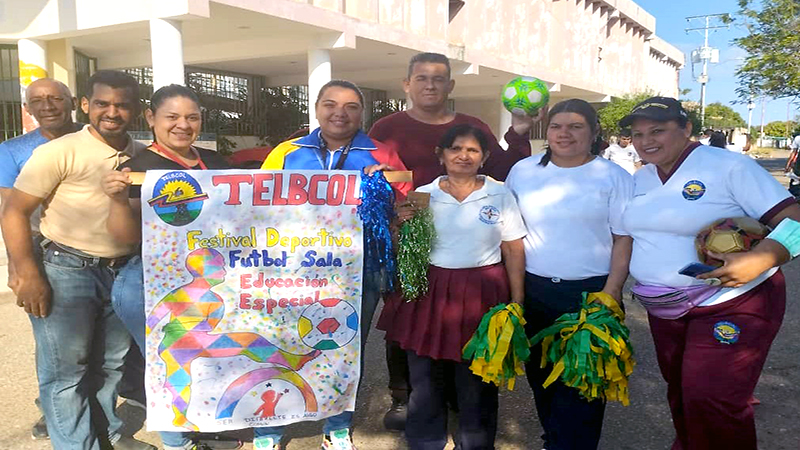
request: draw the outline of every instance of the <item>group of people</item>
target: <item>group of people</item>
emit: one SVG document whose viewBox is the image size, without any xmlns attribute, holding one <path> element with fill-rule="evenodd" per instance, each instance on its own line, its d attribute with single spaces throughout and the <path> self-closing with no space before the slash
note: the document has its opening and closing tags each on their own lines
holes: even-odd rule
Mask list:
<svg viewBox="0 0 800 450">
<path fill-rule="evenodd" d="M 631 173 L 599 155 L 597 113 L 582 99 L 563 100 L 534 117 L 514 115 L 502 148 L 486 124 L 474 117 L 451 111 L 446 105 L 455 85 L 446 56 L 422 52 L 411 59 L 403 86 L 413 106 L 378 121 L 366 134 L 360 128 L 365 99 L 356 84 L 336 79 L 321 88 L 315 106 L 319 128 L 275 147 L 261 166 L 267 170 L 362 170 L 368 177 L 378 171 L 413 170 L 413 183 L 395 184 L 397 223 L 411 219 L 423 207 L 405 199 L 412 189 L 429 195 L 436 237 L 431 250 L 427 293 L 410 303 L 394 292 L 382 292 L 381 272 L 365 273 L 361 309 L 362 351 L 381 296 L 385 303 L 376 326 L 386 332 L 386 354 L 392 402 L 383 422 L 387 428 L 403 430 L 412 450 L 441 450 L 446 446 L 449 409 L 457 410 L 459 426 L 455 441 L 461 450 L 493 450 L 497 428 L 498 389 L 471 373 L 461 351 L 487 311 L 500 303 L 522 304 L 529 338 L 553 324 L 560 315 L 579 311 L 585 292 L 605 292 L 619 302 L 629 273 L 637 280 L 632 295 L 646 307 L 676 433 L 672 450 L 756 449 L 756 438 L 751 396 L 784 313 L 785 285 L 779 266 L 800 253 L 800 208 L 782 186 L 751 159 L 691 141 L 692 126 L 678 100 L 656 96 L 639 104 L 619 124 L 626 130 L 619 147 L 635 146 L 646 165 Z M 97 450 L 107 443 L 115 449 L 152 449 L 150 445 L 122 435 L 115 405 L 127 359 L 143 348 L 146 330 L 141 257 L 141 203 L 128 173 L 157 169 L 219 170 L 229 166 L 214 152 L 194 147 L 202 122 L 198 97 L 187 87 L 172 85 L 157 89 L 144 113 L 155 140 L 145 148 L 126 135 L 139 111 L 137 82 L 121 72 L 100 71 L 91 76 L 86 97 L 80 100 L 90 124 L 80 127 L 70 119 L 75 103 L 66 87 L 52 80 L 38 80 L 27 89 L 26 107 L 41 124 L 38 130 L 0 145 L 0 181 L 3 235 L 10 255 L 10 284 L 34 326 L 41 405 L 55 450 Z M 547 450 L 590 450 L 598 447 L 605 411 L 603 400 L 588 401 L 561 381 L 542 387 L 552 367 L 540 368 L 541 348 L 535 345 L 526 369 Z M 752 251 L 718 256 L 725 265 L 695 278 L 677 273 L 696 259 L 694 237 L 717 218 L 754 217 L 775 230 Z M 352 450 L 352 411 L 326 419 L 322 450 Z M 161 432 L 166 450 L 235 447 L 240 443 L 186 432 Z M 255 427 L 254 448 L 273 450 L 280 448 L 284 427 Z M 535 122 L 547 120 L 546 151 L 532 155 L 528 133 Z M 38 207 L 43 214 L 38 230 L 32 232 L 31 219 Z"/>
<path fill-rule="evenodd" d="M 699 141 L 704 145 L 721 148 L 740 153 L 747 153 L 750 151 L 752 144 L 750 134 L 746 134 L 745 137 L 746 142 L 744 147 L 737 145 L 729 138 L 729 133 L 708 128 L 701 133 Z"/>
</svg>

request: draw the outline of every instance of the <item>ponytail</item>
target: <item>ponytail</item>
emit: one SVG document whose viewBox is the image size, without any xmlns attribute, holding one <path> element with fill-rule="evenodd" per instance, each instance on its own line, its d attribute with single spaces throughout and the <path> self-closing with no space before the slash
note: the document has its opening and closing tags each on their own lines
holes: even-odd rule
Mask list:
<svg viewBox="0 0 800 450">
<path fill-rule="evenodd" d="M 538 164 L 539 165 L 543 167 L 547 166 L 550 161 L 552 152 L 549 146 L 550 145 L 545 145 L 545 153 Z"/>
</svg>

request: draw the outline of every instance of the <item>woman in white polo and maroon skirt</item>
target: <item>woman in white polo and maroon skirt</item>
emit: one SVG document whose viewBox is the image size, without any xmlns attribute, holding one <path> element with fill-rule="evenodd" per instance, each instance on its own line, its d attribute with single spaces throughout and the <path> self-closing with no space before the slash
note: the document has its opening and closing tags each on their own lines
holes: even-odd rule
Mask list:
<svg viewBox="0 0 800 450">
<path fill-rule="evenodd" d="M 516 198 L 528 232 L 524 240 L 526 266 L 524 316 L 529 337 L 550 326 L 564 313 L 574 313 L 581 309 L 583 292 L 604 292 L 621 302 L 621 292 L 628 274 L 631 240 L 622 228 L 621 215 L 632 193 L 632 176 L 615 163 L 597 156 L 597 136 L 599 132 L 596 112 L 590 104 L 580 99 L 569 99 L 554 105 L 548 112 L 547 140 L 548 148 L 545 154 L 531 156 L 517 163 L 510 171 L 506 184 Z M 543 439 L 546 450 L 591 450 L 597 448 L 602 430 L 605 402 L 601 400 L 586 401 L 575 388 L 557 381 L 545 388 L 543 384 L 552 370 L 552 365 L 540 368 L 541 344 L 531 348 L 531 356 L 526 366 L 526 375 L 533 391 L 539 419 L 544 430 Z"/>
<path fill-rule="evenodd" d="M 668 384 L 668 399 L 677 435 L 672 450 L 755 450 L 757 446 L 754 417 L 750 400 L 773 340 L 781 324 L 785 307 L 785 282 L 778 266 L 800 253 L 800 209 L 786 190 L 750 157 L 690 141 L 692 127 L 681 104 L 673 98 L 653 97 L 639 104 L 619 123 L 623 127 L 631 126 L 634 145 L 647 165 L 634 175 L 634 195 L 624 214 L 624 226 L 634 239 L 630 270 L 637 283 L 632 290 L 636 298 L 647 308 L 661 372 Z M 694 244 L 697 233 L 717 219 L 748 216 L 776 229 L 751 251 L 714 256 L 724 261 L 724 266 L 695 278 L 679 274 L 683 266 L 698 260 Z"/>
<path fill-rule="evenodd" d="M 408 353 L 411 390 L 405 433 L 410 450 L 443 450 L 447 442 L 447 416 L 446 395 L 449 387 L 455 390 L 459 408 L 459 449 L 464 450 L 493 450 L 497 424 L 498 388 L 470 372 L 469 363 L 462 358 L 462 349 L 472 336 L 486 313 L 499 303 L 523 302 L 524 253 L 522 239 L 525 229 L 513 196 L 502 184 L 486 176 L 478 175 L 478 171 L 489 155 L 488 138 L 480 129 L 466 123 L 450 128 L 442 138 L 436 152 L 447 174 L 416 190 L 430 194 L 430 203 L 436 235 L 431 251 L 428 277 L 429 291 L 415 301 L 408 302 L 396 295 L 387 298 L 377 327 L 386 331 L 386 341 L 394 341 Z M 397 212 L 401 221 L 411 217 L 414 213 L 405 207 Z"/>
</svg>

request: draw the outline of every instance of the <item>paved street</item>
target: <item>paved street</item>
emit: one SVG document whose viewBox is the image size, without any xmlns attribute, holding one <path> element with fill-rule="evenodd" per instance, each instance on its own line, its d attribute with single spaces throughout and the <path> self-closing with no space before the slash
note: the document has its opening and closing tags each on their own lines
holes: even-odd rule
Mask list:
<svg viewBox="0 0 800 450">
<path fill-rule="evenodd" d="M 762 403 L 756 407 L 760 446 L 764 450 L 797 449 L 800 442 L 800 355 L 800 304 L 800 262 L 796 261 L 785 267 L 789 295 L 785 321 L 773 347 L 755 395 Z M 638 304 L 628 301 L 629 323 L 638 363 L 631 380 L 631 404 L 628 408 L 613 404 L 607 408 L 602 446 L 606 450 L 660 450 L 669 448 L 673 434 L 665 397 L 665 385 L 659 374 L 644 311 Z M 33 342 L 27 317 L 15 306 L 13 296 L 7 292 L 0 294 L 0 312 L 4 325 L 0 331 L 0 357 L 4 362 L 0 377 L 0 449 L 27 450 L 50 449 L 49 442 L 31 441 L 29 428 L 39 415 L 33 403 L 37 391 L 34 371 Z M 381 421 L 383 413 L 389 404 L 382 331 L 372 330 L 366 356 L 366 371 L 358 402 L 355 441 L 361 450 L 405 449 L 401 434 L 384 431 Z M 497 445 L 498 450 L 541 449 L 540 430 L 534 411 L 532 395 L 527 383 L 522 381 L 515 392 L 501 394 L 500 429 Z M 305 424 L 290 427 L 288 450 L 319 449 L 321 424 Z M 121 409 L 133 430 L 139 428 L 144 418 L 139 410 L 123 404 Z M 139 431 L 136 436 L 153 443 L 159 443 L 156 434 Z M 768 169 L 781 169 L 785 160 L 763 160 Z M 5 277 L 5 267 L 0 267 L 0 273 Z"/>
</svg>

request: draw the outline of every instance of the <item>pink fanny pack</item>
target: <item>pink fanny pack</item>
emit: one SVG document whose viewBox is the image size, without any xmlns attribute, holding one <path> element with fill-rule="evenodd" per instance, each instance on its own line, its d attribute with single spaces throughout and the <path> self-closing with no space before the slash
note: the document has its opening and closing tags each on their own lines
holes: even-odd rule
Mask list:
<svg viewBox="0 0 800 450">
<path fill-rule="evenodd" d="M 678 319 L 700 304 L 718 292 L 722 288 L 713 286 L 703 285 L 689 286 L 678 289 L 669 287 L 646 285 L 636 283 L 631 290 L 634 296 L 647 310 L 650 314 L 663 319 Z"/>
</svg>

